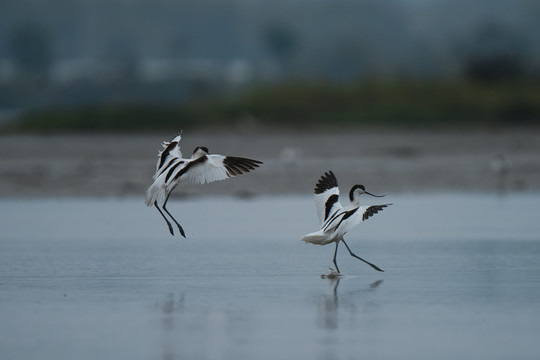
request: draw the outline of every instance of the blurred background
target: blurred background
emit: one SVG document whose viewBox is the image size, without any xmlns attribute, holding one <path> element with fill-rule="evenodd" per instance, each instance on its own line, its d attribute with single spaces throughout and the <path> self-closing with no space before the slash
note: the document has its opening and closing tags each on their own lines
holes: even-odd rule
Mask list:
<svg viewBox="0 0 540 360">
<path fill-rule="evenodd" d="M 295 124 L 312 126 L 325 124 L 404 125 L 478 124 L 482 125 L 537 124 L 540 116 L 540 2 L 533 0 L 405 0 L 388 1 L 366 0 L 151 0 L 0 0 L 0 115 L 4 129 L 53 130 L 177 130 L 180 122 L 183 128 L 210 126 Z"/>
<path fill-rule="evenodd" d="M 20 187 L 22 173 L 30 184 L 56 170 L 44 170 L 34 163 L 38 157 L 70 160 L 71 171 L 97 176 L 94 170 L 123 153 L 137 166 L 149 169 L 129 176 L 150 179 L 159 143 L 184 130 L 189 134 L 239 134 L 259 137 L 212 138 L 210 143 L 199 144 L 205 137 L 186 143 L 188 153 L 196 145 L 206 145 L 216 152 L 232 151 L 289 165 L 311 156 L 320 160 L 309 175 L 310 185 L 328 160 L 376 156 L 365 167 L 394 159 L 410 161 L 426 154 L 440 160 L 451 153 L 465 158 L 445 162 L 461 165 L 448 174 L 432 168 L 422 168 L 403 189 L 423 188 L 429 184 L 417 178 L 442 178 L 430 186 L 445 188 L 457 184 L 451 174 L 475 172 L 480 167 L 485 177 L 475 177 L 474 186 L 458 185 L 458 189 L 483 188 L 493 174 L 523 171 L 513 187 L 521 189 L 535 188 L 540 166 L 534 161 L 540 117 L 540 5 L 536 0 L 209 0 L 0 0 L 0 131 L 3 141 L 3 179 L 17 178 L 16 184 L 0 192 L 9 193 Z M 328 134 L 345 133 L 353 138 L 283 138 L 283 132 Z M 380 179 L 393 174 L 407 180 L 403 172 L 414 168 L 410 163 L 389 165 L 396 172 L 377 174 Z M 130 180 L 120 193 L 141 192 L 144 187 Z M 127 160 L 120 158 L 102 173 L 111 174 Z M 438 139 L 447 132 L 476 132 L 477 137 L 454 135 Z M 472 155 L 481 153 L 480 162 L 461 167 Z M 75 138 L 89 134 L 115 134 L 115 137 Z M 52 185 L 65 181 L 66 173 L 50 180 Z M 349 164 L 343 164 L 343 171 L 356 172 Z M 266 135 L 266 150 L 257 147 Z M 515 159 L 525 153 L 528 159 L 517 163 Z M 40 135 L 58 136 L 53 141 Z M 24 185 L 20 193 L 32 192 Z M 417 133 L 429 131 L 429 138 Z M 120 141 L 118 135 L 131 135 Z"/>
</svg>

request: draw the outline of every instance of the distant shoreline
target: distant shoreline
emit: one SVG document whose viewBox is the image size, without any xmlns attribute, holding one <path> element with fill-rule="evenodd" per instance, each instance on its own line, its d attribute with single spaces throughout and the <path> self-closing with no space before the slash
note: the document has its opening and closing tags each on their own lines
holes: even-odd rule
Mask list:
<svg viewBox="0 0 540 360">
<path fill-rule="evenodd" d="M 443 131 L 456 131 L 474 129 L 498 129 L 504 131 L 519 126 L 540 129 L 540 85 L 527 78 L 496 82 L 465 80 L 388 80 L 354 81 L 345 85 L 326 81 L 316 82 L 296 81 L 270 85 L 249 87 L 228 96 L 204 96 L 184 102 L 158 102 L 146 100 L 110 102 L 106 101 L 68 106 L 53 102 L 24 110 L 12 111 L 0 116 L 0 132 L 16 134 L 32 132 L 38 133 L 137 132 L 176 131 L 179 123 L 184 130 L 204 128 L 208 131 L 232 131 L 253 132 L 272 131 L 286 128 L 301 132 L 305 129 L 317 129 L 321 131 L 376 129 L 429 129 Z"/>
</svg>

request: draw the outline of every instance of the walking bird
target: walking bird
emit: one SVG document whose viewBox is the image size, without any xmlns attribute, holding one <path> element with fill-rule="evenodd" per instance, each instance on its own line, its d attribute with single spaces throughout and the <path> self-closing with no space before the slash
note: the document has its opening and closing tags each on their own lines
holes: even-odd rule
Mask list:
<svg viewBox="0 0 540 360">
<path fill-rule="evenodd" d="M 350 204 L 344 207 L 339 203 L 339 189 L 336 177 L 332 171 L 328 171 L 319 180 L 315 188 L 315 199 L 317 211 L 321 224 L 320 230 L 306 235 L 301 239 L 305 242 L 320 245 L 326 245 L 335 242 L 335 248 L 333 262 L 338 273 L 340 273 L 336 260 L 339 243 L 343 242 L 350 255 L 366 263 L 379 272 L 383 270 L 353 253 L 345 241 L 344 236 L 347 232 L 360 223 L 392 204 L 387 204 L 367 206 L 359 206 L 359 195 L 366 194 L 376 197 L 382 197 L 385 195 L 375 195 L 367 192 L 363 185 L 354 185 L 350 190 L 349 194 Z"/>
<path fill-rule="evenodd" d="M 207 147 L 196 147 L 190 158 L 183 158 L 180 147 L 181 133 L 169 142 L 163 142 L 163 149 L 159 152 L 153 182 L 146 192 L 146 206 L 154 205 L 166 222 L 170 232 L 174 236 L 173 228 L 164 211 L 177 226 L 181 235 L 185 238 L 185 232 L 179 223 L 166 208 L 167 202 L 172 192 L 178 185 L 203 184 L 225 179 L 245 173 L 255 169 L 262 163 L 261 161 L 238 157 L 226 156 L 215 154 L 210 154 Z"/>
</svg>

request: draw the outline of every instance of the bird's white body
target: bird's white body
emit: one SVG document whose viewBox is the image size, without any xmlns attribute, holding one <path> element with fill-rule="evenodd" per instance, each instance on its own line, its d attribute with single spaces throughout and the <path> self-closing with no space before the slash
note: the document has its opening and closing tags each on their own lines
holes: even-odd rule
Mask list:
<svg viewBox="0 0 540 360">
<path fill-rule="evenodd" d="M 180 185 L 203 184 L 226 179 L 248 172 L 259 166 L 263 162 L 244 158 L 226 156 L 215 154 L 208 154 L 208 149 L 205 147 L 197 147 L 190 158 L 183 158 L 180 146 L 181 135 L 178 135 L 169 142 L 163 142 L 163 148 L 158 154 L 158 159 L 155 173 L 153 177 L 153 182 L 148 189 L 146 193 L 146 205 L 150 206 L 154 205 L 166 220 L 172 234 L 172 227 L 159 208 L 162 207 L 178 226 L 181 233 L 183 234 L 183 230 L 178 223 L 166 209 L 166 204 L 170 195 L 175 188 Z"/>
<path fill-rule="evenodd" d="M 321 224 L 321 230 L 306 235 L 301 239 L 305 242 L 320 245 L 326 245 L 331 243 L 340 241 L 344 236 L 345 234 L 362 221 L 362 215 L 367 207 L 365 206 L 361 207 L 351 204 L 338 210 L 334 215 Z M 345 216 L 353 211 L 353 215 L 343 220 Z"/>
<path fill-rule="evenodd" d="M 339 242 L 344 242 L 352 256 L 358 257 L 351 252 L 344 240 L 344 235 L 358 224 L 372 216 L 391 204 L 376 205 L 368 206 L 360 206 L 359 201 L 360 195 L 365 194 L 376 196 L 367 192 L 363 185 L 356 185 L 352 187 L 349 194 L 350 204 L 344 207 L 341 204 L 339 200 L 339 188 L 334 174 L 330 171 L 321 177 L 315 188 L 315 199 L 317 212 L 321 225 L 318 231 L 307 234 L 302 239 L 304 242 L 318 245 L 325 245 L 336 242 L 336 253 Z M 372 264 L 367 263 L 378 270 L 382 271 Z M 337 266 L 334 253 L 334 264 Z"/>
<path fill-rule="evenodd" d="M 151 207 L 157 200 L 158 205 L 163 205 L 168 194 L 172 192 L 178 185 L 184 185 L 203 184 L 226 179 L 236 175 L 231 175 L 223 164 L 226 157 L 222 155 L 208 154 L 201 148 L 196 149 L 191 158 L 182 158 L 179 143 L 181 137 L 179 135 L 169 143 L 164 143 L 164 149 L 159 154 L 159 160 L 157 163 L 156 171 L 153 177 L 154 181 L 147 191 L 146 204 Z M 166 152 L 172 143 L 174 147 L 170 151 Z"/>
<path fill-rule="evenodd" d="M 344 235 L 354 227 L 371 216 L 389 205 L 359 206 L 359 195 L 366 193 L 365 190 L 359 187 L 351 191 L 350 196 L 351 203 L 343 208 L 339 200 L 339 189 L 334 175 L 331 171 L 319 181 L 315 190 L 315 197 L 317 212 L 320 220 L 321 226 L 319 231 L 305 235 L 302 240 L 309 243 L 320 245 L 325 245 L 334 242 L 338 242 L 343 239 Z"/>
</svg>

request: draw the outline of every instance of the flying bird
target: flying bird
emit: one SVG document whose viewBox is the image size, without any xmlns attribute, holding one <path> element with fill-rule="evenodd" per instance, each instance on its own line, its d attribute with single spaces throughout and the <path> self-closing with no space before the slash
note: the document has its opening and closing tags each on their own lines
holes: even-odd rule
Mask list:
<svg viewBox="0 0 540 360">
<path fill-rule="evenodd" d="M 379 272 L 383 270 L 353 253 L 347 244 L 344 239 L 344 235 L 350 230 L 361 222 L 366 220 L 383 209 L 392 204 L 387 204 L 367 206 L 360 206 L 359 201 L 360 195 L 367 194 L 376 197 L 382 197 L 386 195 L 375 195 L 367 192 L 363 185 L 354 185 L 350 190 L 349 194 L 350 204 L 344 207 L 341 204 L 339 200 L 339 189 L 336 177 L 332 171 L 328 171 L 319 180 L 314 190 L 316 206 L 321 225 L 320 230 L 306 235 L 301 239 L 305 242 L 320 245 L 324 245 L 335 242 L 335 248 L 333 262 L 339 275 L 340 272 L 336 260 L 339 243 L 343 242 L 350 255 L 366 263 Z"/>
<path fill-rule="evenodd" d="M 163 149 L 159 152 L 153 182 L 146 192 L 146 206 L 155 206 L 166 222 L 170 232 L 174 236 L 173 228 L 164 211 L 177 226 L 181 235 L 185 238 L 185 233 L 182 227 L 166 208 L 167 202 L 172 192 L 178 185 L 203 184 L 225 179 L 246 173 L 260 166 L 261 161 L 238 157 L 226 156 L 215 154 L 209 154 L 208 148 L 202 146 L 196 147 L 190 158 L 183 158 L 180 147 L 181 133 L 169 142 L 163 142 Z"/>
</svg>

